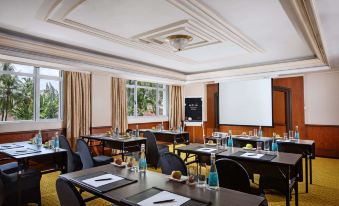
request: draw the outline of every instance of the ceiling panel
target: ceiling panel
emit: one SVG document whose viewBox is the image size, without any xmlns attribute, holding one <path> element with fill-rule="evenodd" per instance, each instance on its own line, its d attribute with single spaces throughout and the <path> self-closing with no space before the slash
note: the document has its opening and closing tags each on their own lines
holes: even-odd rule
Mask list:
<svg viewBox="0 0 339 206">
<path fill-rule="evenodd" d="M 166 1 L 152 0 L 99 0 L 87 0 L 80 3 L 68 14 L 66 18 L 101 30 L 127 38 L 129 38 L 136 35 L 174 22 L 190 18 L 191 17 Z"/>
<path fill-rule="evenodd" d="M 186 74 L 230 69 L 282 62 L 313 58 L 314 54 L 309 47 L 303 36 L 299 34 L 285 12 L 279 0 L 135 0 L 14 0 L 1 0 L 0 15 L 0 26 L 12 30 L 69 44 L 74 45 L 165 68 L 178 71 Z M 184 51 L 176 52 L 171 49 L 164 40 L 170 34 L 189 34 L 193 36 L 193 40 Z"/>
</svg>

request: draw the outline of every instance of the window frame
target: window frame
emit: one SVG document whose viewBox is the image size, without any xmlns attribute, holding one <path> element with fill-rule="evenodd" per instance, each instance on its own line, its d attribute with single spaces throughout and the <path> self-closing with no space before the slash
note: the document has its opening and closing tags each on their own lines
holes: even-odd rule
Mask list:
<svg viewBox="0 0 339 206">
<path fill-rule="evenodd" d="M 129 89 L 133 89 L 134 99 L 134 104 L 133 102 L 134 107 L 133 111 L 133 115 L 128 115 L 128 118 L 143 118 L 147 119 L 156 118 L 167 118 L 168 116 L 168 85 L 156 83 L 156 87 L 146 86 L 142 86 L 138 85 L 138 82 L 143 82 L 152 83 L 154 82 L 140 81 L 136 80 L 132 80 L 130 81 L 134 81 L 133 85 L 128 82 L 129 80 L 127 80 L 126 85 L 126 89 L 131 88 Z M 156 115 L 152 116 L 139 116 L 138 113 L 138 97 L 137 99 L 138 92 L 137 92 L 140 88 L 152 90 L 156 90 Z M 163 95 L 165 98 L 165 100 L 163 104 L 164 110 L 165 111 L 163 115 L 159 115 L 160 108 L 159 101 L 159 91 L 163 91 Z M 126 90 L 127 95 L 126 97 L 128 101 L 128 94 Z M 164 85 L 161 88 L 160 85 Z"/>
<path fill-rule="evenodd" d="M 33 72 L 31 73 L 27 73 L 11 71 L 0 71 L 0 75 L 5 74 L 13 75 L 18 76 L 22 76 L 32 78 L 33 82 L 33 118 L 30 120 L 18 120 L 4 121 L 0 121 L 0 124 L 12 123 L 39 122 L 58 122 L 63 121 L 63 101 L 64 103 L 63 96 L 63 71 L 59 69 L 47 67 L 42 67 L 19 63 L 13 62 L 6 62 L 2 61 L 1 63 L 8 63 L 27 66 L 31 66 L 33 68 Z M 59 101 L 58 118 L 50 119 L 41 119 L 40 116 L 40 81 L 41 79 L 48 80 L 52 80 L 59 81 Z M 39 68 L 43 68 L 54 69 L 59 71 L 59 76 L 55 76 L 41 75 L 39 73 Z"/>
</svg>

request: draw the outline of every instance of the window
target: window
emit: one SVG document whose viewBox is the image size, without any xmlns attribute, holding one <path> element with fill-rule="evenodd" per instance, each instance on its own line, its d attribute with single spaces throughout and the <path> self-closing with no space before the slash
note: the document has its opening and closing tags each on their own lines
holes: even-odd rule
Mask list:
<svg viewBox="0 0 339 206">
<path fill-rule="evenodd" d="M 61 115 L 62 107 L 61 109 L 62 76 L 62 72 L 58 70 L 17 64 L 9 63 L 0 63 L 0 122 L 27 120 L 35 121 L 50 120 L 52 119 L 56 120 L 61 119 Z"/>
<path fill-rule="evenodd" d="M 128 116 L 167 116 L 167 87 L 166 85 L 154 83 L 137 81 L 133 80 L 127 80 L 127 94 L 128 112 Z"/>
</svg>

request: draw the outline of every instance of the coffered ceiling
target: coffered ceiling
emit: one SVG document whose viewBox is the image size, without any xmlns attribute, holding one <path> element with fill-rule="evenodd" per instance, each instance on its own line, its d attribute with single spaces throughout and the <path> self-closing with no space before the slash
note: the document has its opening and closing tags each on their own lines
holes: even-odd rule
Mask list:
<svg viewBox="0 0 339 206">
<path fill-rule="evenodd" d="M 306 3 L 306 9 L 294 0 L 113 0 L 0 0 L 1 4 L 0 11 L 0 53 L 9 55 L 5 52 L 9 50 L 14 53 L 27 53 L 21 57 L 31 58 L 38 58 L 38 53 L 48 54 L 51 61 L 62 60 L 73 61 L 81 61 L 85 64 L 103 67 L 114 72 L 117 69 L 126 73 L 139 73 L 145 75 L 158 75 L 163 77 L 180 81 L 202 81 L 234 75 L 252 75 L 258 73 L 280 72 L 292 70 L 322 67 L 327 65 L 326 57 L 323 52 L 322 42 L 317 37 L 317 22 L 316 15 L 309 15 L 314 5 L 312 0 Z M 164 39 L 171 34 L 189 34 L 194 38 L 183 52 L 173 51 Z"/>
</svg>

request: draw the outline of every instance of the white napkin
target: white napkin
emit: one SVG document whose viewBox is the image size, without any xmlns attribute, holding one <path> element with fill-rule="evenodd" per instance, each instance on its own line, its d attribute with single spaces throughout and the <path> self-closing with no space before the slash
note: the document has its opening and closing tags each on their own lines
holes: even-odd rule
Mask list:
<svg viewBox="0 0 339 206">
<path fill-rule="evenodd" d="M 163 191 L 146 199 L 138 203 L 137 204 L 141 206 L 160 206 L 158 205 L 165 206 L 179 206 L 190 200 L 190 198 L 189 198 L 172 193 L 171 193 L 167 191 Z M 169 200 L 167 199 L 174 199 L 174 201 L 168 202 L 167 203 L 155 204 L 153 202 L 165 200 Z"/>
<path fill-rule="evenodd" d="M 258 159 L 262 157 L 263 155 L 264 157 L 264 154 L 250 153 L 245 153 L 239 156 L 245 157 Z"/>
<path fill-rule="evenodd" d="M 209 147 L 205 148 L 206 147 L 197 149 L 197 151 L 208 152 L 212 152 L 218 149 L 212 148 L 207 148 Z"/>
<path fill-rule="evenodd" d="M 83 180 L 82 182 L 83 182 L 94 187 L 98 187 L 108 184 L 124 179 L 124 178 L 110 174 L 106 174 L 102 175 L 95 177 Z M 110 180 L 100 181 L 96 181 L 94 180 L 103 179 L 107 179 L 110 178 Z"/>
</svg>

